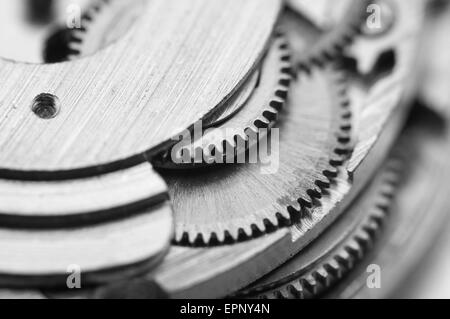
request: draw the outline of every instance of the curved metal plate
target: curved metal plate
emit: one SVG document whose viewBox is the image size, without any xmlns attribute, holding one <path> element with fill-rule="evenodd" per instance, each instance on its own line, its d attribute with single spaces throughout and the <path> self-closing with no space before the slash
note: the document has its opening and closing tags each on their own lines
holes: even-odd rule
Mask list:
<svg viewBox="0 0 450 319">
<path fill-rule="evenodd" d="M 0 173 L 15 178 L 44 178 L 72 174 L 77 177 L 81 170 L 86 175 L 133 165 L 145 160 L 146 156 L 156 151 L 172 138 L 214 110 L 230 96 L 253 69 L 263 55 L 281 7 L 281 0 L 249 0 L 245 1 L 197 0 L 188 1 L 170 0 L 154 0 L 148 2 L 140 17 L 128 33 L 118 41 L 92 56 L 69 62 L 53 64 L 26 64 L 0 59 L 0 81 L 2 85 L 0 92 Z M 58 96 L 61 107 L 59 115 L 50 120 L 44 120 L 36 116 L 30 109 L 34 98 L 43 92 Z"/>
<path fill-rule="evenodd" d="M 91 178 L 50 182 L 34 182 L 7 180 L 0 180 L 0 227 L 24 227 L 34 229 L 38 228 L 71 227 L 97 223 L 107 220 L 112 220 L 137 214 L 144 209 L 162 203 L 168 199 L 167 187 L 163 179 L 154 172 L 149 164 L 143 164 L 130 169 Z"/>
<path fill-rule="evenodd" d="M 0 229 L 0 286 L 5 287 L 64 287 L 71 269 L 79 269 L 83 286 L 95 284 L 105 284 L 115 280 L 120 280 L 148 271 L 158 263 L 169 248 L 172 235 L 173 223 L 171 206 L 166 203 L 144 213 L 127 219 L 88 227 L 52 230 L 22 230 Z"/>
</svg>

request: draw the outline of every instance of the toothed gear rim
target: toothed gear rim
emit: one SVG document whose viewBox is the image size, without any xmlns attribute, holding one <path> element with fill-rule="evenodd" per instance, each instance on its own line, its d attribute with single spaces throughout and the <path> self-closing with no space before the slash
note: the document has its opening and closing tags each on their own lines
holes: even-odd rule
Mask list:
<svg viewBox="0 0 450 319">
<path fill-rule="evenodd" d="M 356 36 L 360 33 L 361 26 L 366 16 L 366 9 L 370 2 L 366 0 L 352 0 L 347 13 L 336 26 L 327 31 L 321 32 L 313 27 L 314 26 L 293 9 L 287 8 L 281 20 L 281 24 L 285 30 L 288 30 L 288 38 L 295 51 L 294 58 L 294 62 L 300 64 L 323 64 L 333 60 L 342 54 L 343 50 L 351 44 Z"/>
<path fill-rule="evenodd" d="M 81 28 L 70 29 L 70 35 L 69 46 L 70 52 L 67 59 L 72 60 L 82 57 L 91 55 L 104 48 L 118 39 L 126 33 L 132 26 L 145 5 L 145 1 L 141 0 L 122 1 L 118 0 L 95 0 L 88 8 L 81 18 Z"/>
<path fill-rule="evenodd" d="M 404 163 L 399 156 L 393 156 L 387 163 L 379 175 L 360 196 L 345 215 L 329 230 L 292 260 L 273 273 L 237 295 L 237 297 L 268 299 L 309 299 L 318 297 L 339 281 L 357 265 L 375 243 L 389 215 L 389 211 L 402 177 Z"/>
<path fill-rule="evenodd" d="M 243 164 L 216 166 L 212 169 L 190 171 L 162 172 L 163 176 L 168 183 L 175 212 L 175 243 L 179 245 L 198 246 L 229 243 L 251 239 L 279 228 L 289 226 L 303 217 L 307 210 L 320 202 L 323 193 L 337 176 L 339 167 L 345 163 L 351 150 L 352 113 L 347 94 L 346 80 L 344 74 L 331 65 L 322 68 L 302 69 L 290 93 L 287 110 L 280 114 L 280 151 L 272 150 L 273 158 L 279 158 L 281 164 L 275 174 L 262 174 L 262 164 Z"/>
<path fill-rule="evenodd" d="M 283 34 L 279 33 L 274 37 L 271 47 L 261 65 L 261 72 L 259 82 L 252 95 L 239 112 L 223 124 L 216 127 L 217 130 L 204 134 L 201 139 L 178 150 L 177 154 L 182 154 L 182 158 L 189 158 L 188 163 L 176 164 L 172 161 L 171 151 L 165 153 L 162 158 L 153 162 L 155 167 L 174 169 L 194 168 L 208 164 L 203 161 L 196 161 L 196 156 L 201 155 L 201 159 L 212 155 L 223 158 L 223 163 L 230 159 L 227 152 L 231 150 L 232 160 L 249 149 L 251 141 L 249 136 L 259 139 L 260 129 L 269 129 L 278 120 L 278 114 L 285 105 L 291 81 L 292 70 L 289 46 Z M 227 131 L 226 136 L 215 134 Z M 238 145 L 246 146 L 238 150 Z"/>
</svg>

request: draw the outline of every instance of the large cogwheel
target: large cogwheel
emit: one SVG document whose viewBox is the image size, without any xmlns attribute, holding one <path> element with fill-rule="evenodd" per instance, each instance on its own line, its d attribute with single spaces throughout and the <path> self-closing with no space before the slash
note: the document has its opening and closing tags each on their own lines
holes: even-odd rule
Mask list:
<svg viewBox="0 0 450 319">
<path fill-rule="evenodd" d="M 373 245 L 388 215 L 390 207 L 400 181 L 403 167 L 403 162 L 396 157 L 392 157 L 385 166 L 379 175 L 373 180 L 369 186 L 352 205 L 347 213 L 313 243 L 291 260 L 273 272 L 241 292 L 236 296 L 249 298 L 306 299 L 317 297 L 339 281 L 357 264 Z"/>
<path fill-rule="evenodd" d="M 197 137 L 192 135 L 193 141 L 187 145 L 183 144 L 179 148 L 175 147 L 170 151 L 165 153 L 160 159 L 156 159 L 153 163 L 155 167 L 170 168 L 192 168 L 207 163 L 206 158 L 213 158 L 215 163 L 232 161 L 240 154 L 244 153 L 257 140 L 262 129 L 269 129 L 278 118 L 278 114 L 285 104 L 291 80 L 290 52 L 286 41 L 283 35 L 276 34 L 269 50 L 261 64 L 260 70 L 255 72 L 231 100 L 229 104 L 220 110 L 220 114 L 215 114 L 206 121 L 202 122 L 203 129 L 210 127 Z"/>
<path fill-rule="evenodd" d="M 336 58 L 353 40 L 358 33 L 366 15 L 366 11 L 369 1 L 363 0 L 352 0 L 324 1 L 290 0 L 288 3 L 290 8 L 286 10 L 282 19 L 282 25 L 286 30 L 290 30 L 289 36 L 289 40 L 296 54 L 294 56 L 295 62 L 299 64 L 322 63 Z"/>
<path fill-rule="evenodd" d="M 344 75 L 333 67 L 327 66 L 323 68 L 312 68 L 309 74 L 302 70 L 294 83 L 289 97 L 286 111 L 281 113 L 278 129 L 273 129 L 268 137 L 271 142 L 271 153 L 266 163 L 224 165 L 208 169 L 180 173 L 162 172 L 168 183 L 175 211 L 176 227 L 176 242 L 180 244 L 216 244 L 247 239 L 290 224 L 302 218 L 308 207 L 312 207 L 338 174 L 338 167 L 344 163 L 348 156 L 351 146 L 351 108 L 348 100 Z"/>
<path fill-rule="evenodd" d="M 227 161 L 237 153 L 236 144 L 238 139 L 249 141 L 248 134 L 256 134 L 259 127 L 269 127 L 277 117 L 278 112 L 284 104 L 289 86 L 291 70 L 289 49 L 283 35 L 277 33 L 274 37 L 270 48 L 260 67 L 255 69 L 228 100 L 212 114 L 202 120 L 202 129 L 215 128 L 201 136 L 200 140 L 193 140 L 193 144 L 182 147 L 177 154 L 177 158 L 172 158 L 172 149 L 153 159 L 153 163 L 155 167 L 174 169 L 181 169 L 198 167 L 192 164 L 205 164 L 203 159 L 211 154 L 216 158 L 223 155 L 223 161 Z M 142 0 L 135 0 L 128 2 L 113 0 L 97 0 L 82 17 L 82 29 L 75 29 L 71 31 L 71 39 L 69 44 L 71 53 L 70 59 L 91 55 L 97 52 L 116 40 L 128 31 L 139 14 L 142 7 L 146 2 Z M 250 142 L 240 150 L 243 151 L 248 149 Z M 216 134 L 225 132 L 227 128 L 228 135 Z"/>
</svg>

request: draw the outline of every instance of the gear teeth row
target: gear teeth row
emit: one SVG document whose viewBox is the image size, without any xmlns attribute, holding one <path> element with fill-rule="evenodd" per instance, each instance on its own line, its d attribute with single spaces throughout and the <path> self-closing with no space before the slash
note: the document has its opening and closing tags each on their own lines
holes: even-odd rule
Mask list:
<svg viewBox="0 0 450 319">
<path fill-rule="evenodd" d="M 352 115 L 351 104 L 348 92 L 348 80 L 344 72 L 336 66 L 336 74 L 337 76 L 335 80 L 339 85 L 337 95 L 340 99 L 341 110 L 340 117 L 340 122 L 336 128 L 337 134 L 336 133 L 337 145 L 334 151 L 334 156 L 330 161 L 330 165 L 335 169 L 332 171 L 325 171 L 324 174 L 326 176 L 330 174 L 335 178 L 338 173 L 338 168 L 343 166 L 344 164 L 349 158 L 353 149 L 352 138 Z"/>
<path fill-rule="evenodd" d="M 339 174 L 339 170 L 346 162 L 350 158 L 353 148 L 352 130 L 353 128 L 351 103 L 348 94 L 348 80 L 345 72 L 337 65 L 333 64 L 333 68 L 334 82 L 336 85 L 334 94 L 337 102 L 340 106 L 339 121 L 335 123 L 333 130 L 336 139 L 335 146 L 328 164 L 328 167 L 321 172 L 322 177 L 317 177 L 314 183 L 315 187 L 310 188 L 306 192 L 307 196 L 300 197 L 288 207 L 288 211 L 294 212 L 294 215 L 299 216 L 301 222 L 301 217 L 310 213 L 307 210 L 317 204 L 332 186 Z M 310 76 L 312 72 L 312 68 L 322 68 L 325 66 L 317 65 L 310 67 L 304 64 L 299 68 L 300 72 L 304 72 Z M 290 217 L 288 220 L 293 221 Z M 298 218 L 295 219 L 298 223 Z"/>
<path fill-rule="evenodd" d="M 253 121 L 253 125 L 244 129 L 238 136 L 245 139 L 248 139 L 248 130 L 254 131 L 252 132 L 258 135 L 259 129 L 268 128 L 278 119 L 278 114 L 285 105 L 288 95 L 292 78 L 291 73 L 292 75 L 291 55 L 289 45 L 284 36 L 283 33 L 277 33 L 275 37 L 281 41 L 279 46 L 278 46 L 281 53 L 280 58 L 279 78 L 278 85 L 274 90 L 273 97 L 263 111 L 260 117 Z"/>
<path fill-rule="evenodd" d="M 197 157 L 203 158 L 212 156 L 216 157 L 220 156 L 224 158 L 224 162 L 228 161 L 227 157 L 231 149 L 234 159 L 239 155 L 238 148 L 241 148 L 243 144 L 246 151 L 253 146 L 251 143 L 254 139 L 259 140 L 261 130 L 265 129 L 269 130 L 278 119 L 278 114 L 285 106 L 292 78 L 292 73 L 291 54 L 289 45 L 283 33 L 279 30 L 274 36 L 274 42 L 278 43 L 279 67 L 277 71 L 278 81 L 273 90 L 273 94 L 269 101 L 265 102 L 267 104 L 261 106 L 260 114 L 255 118 L 250 120 L 249 125 L 241 128 L 232 128 L 234 131 L 232 135 L 228 135 L 219 141 L 212 141 L 210 147 L 204 147 L 204 145 L 195 145 L 195 143 L 180 150 L 180 156 L 183 158 L 189 158 L 189 165 L 194 166 L 198 166 L 195 160 Z M 156 159 L 155 166 L 164 168 L 168 168 L 163 163 L 171 163 L 171 150 L 163 154 L 160 159 Z M 259 71 L 262 73 L 268 72 L 263 68 Z M 224 123 L 221 127 L 226 128 L 228 123 Z M 187 168 L 184 164 L 178 168 Z M 255 89 L 255 91 L 259 90 L 258 85 Z M 239 113 L 234 116 L 240 117 Z M 244 104 L 244 109 L 248 106 Z"/>
<path fill-rule="evenodd" d="M 285 199 L 285 207 L 272 214 L 265 214 L 264 218 L 260 218 L 256 221 L 245 223 L 232 231 L 226 228 L 221 231 L 201 232 L 197 226 L 186 230 L 186 226 L 181 226 L 176 232 L 175 244 L 183 246 L 214 246 L 226 243 L 230 244 L 253 239 L 281 228 L 291 226 L 295 223 L 308 223 L 311 215 L 309 209 L 319 205 L 322 198 L 338 176 L 339 167 L 343 165 L 349 157 L 353 149 L 352 137 L 352 114 L 351 105 L 347 93 L 347 83 L 345 73 L 337 66 L 327 66 L 330 70 L 326 72 L 333 74 L 330 82 L 335 83 L 332 94 L 333 100 L 340 111 L 330 129 L 331 134 L 335 140 L 330 151 L 330 157 L 327 163 L 322 165 L 324 169 L 317 172 L 308 183 L 308 187 L 303 190 L 293 199 Z M 309 77 L 316 70 L 322 70 L 316 66 L 312 69 L 305 66 L 298 75 Z"/>
<path fill-rule="evenodd" d="M 351 8 L 352 13 L 350 18 L 345 22 L 345 25 L 337 26 L 328 34 L 323 34 L 317 41 L 316 46 L 304 55 L 300 60 L 296 61 L 299 64 L 303 64 L 310 65 L 308 64 L 323 65 L 332 62 L 342 55 L 345 49 L 352 44 L 357 36 L 361 34 L 361 27 L 366 17 L 366 12 L 365 8 L 369 5 L 370 1 L 366 0 L 355 0 Z M 293 9 L 287 9 L 290 14 L 298 15 L 298 13 Z M 297 19 L 302 19 L 299 15 Z"/>
<path fill-rule="evenodd" d="M 306 274 L 289 282 L 282 284 L 281 286 L 277 283 L 267 289 L 271 291 L 250 291 L 244 292 L 244 296 L 249 297 L 257 297 L 263 299 L 309 299 L 317 297 L 323 292 L 335 284 L 351 271 L 373 246 L 380 232 L 387 217 L 397 189 L 403 174 L 404 162 L 398 158 L 394 157 L 389 161 L 385 170 L 382 183 L 375 204 L 366 220 L 358 227 L 347 241 L 341 244 L 339 250 L 334 252 L 332 257 L 316 266 Z"/>
<path fill-rule="evenodd" d="M 85 35 L 85 34 L 89 32 L 89 25 L 102 10 L 106 5 L 110 4 L 112 0 L 95 0 L 95 2 L 89 6 L 86 12 L 84 12 L 81 18 L 81 27 L 79 28 L 71 29 L 69 42 L 68 45 L 69 49 L 69 53 L 67 57 L 68 60 L 73 60 L 80 56 L 81 52 L 81 44 Z"/>
</svg>

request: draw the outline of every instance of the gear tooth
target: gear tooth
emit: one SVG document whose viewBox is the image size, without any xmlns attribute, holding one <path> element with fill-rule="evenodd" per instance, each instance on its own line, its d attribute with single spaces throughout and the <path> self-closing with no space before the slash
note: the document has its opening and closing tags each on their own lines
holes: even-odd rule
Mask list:
<svg viewBox="0 0 450 319">
<path fill-rule="evenodd" d="M 243 227 L 243 230 L 245 238 L 251 238 L 253 235 L 254 231 L 254 227 L 256 227 L 256 225 L 254 224 L 251 225 Z"/>
<path fill-rule="evenodd" d="M 289 211 L 290 215 L 300 216 L 301 215 L 302 207 L 299 201 L 291 201 L 289 204 L 288 209 L 288 213 Z"/>
<path fill-rule="evenodd" d="M 367 223 L 364 227 L 363 225 L 363 230 L 370 238 L 370 243 L 372 243 L 375 239 L 380 231 L 381 227 L 381 225 L 377 224 L 375 221 L 371 220 L 367 222 Z"/>
<path fill-rule="evenodd" d="M 267 216 L 264 220 L 264 226 L 265 224 L 264 231 L 265 231 L 269 229 L 278 228 L 278 220 L 276 216 L 277 215 L 269 215 L 271 216 Z"/>
<path fill-rule="evenodd" d="M 361 249 L 360 245 L 359 244 L 355 239 L 356 235 L 354 235 L 351 240 L 349 240 L 346 244 L 344 248 L 344 250 L 348 252 L 350 256 L 350 258 L 358 257 L 359 252 Z"/>
<path fill-rule="evenodd" d="M 299 280 L 295 280 L 293 283 L 293 286 L 299 295 L 301 295 L 301 298 L 304 298 L 304 292 L 303 292 L 304 290 L 302 285 L 300 281 Z"/>
<path fill-rule="evenodd" d="M 254 122 L 254 125 L 256 129 L 255 131 L 256 131 L 261 128 L 266 128 L 273 122 L 267 118 L 271 116 L 270 115 L 268 112 L 264 112 L 264 114 Z"/>
<path fill-rule="evenodd" d="M 265 227 L 264 220 L 262 219 L 258 220 L 254 223 L 255 228 L 256 226 L 258 231 L 258 232 L 263 233 L 265 231 Z"/>
<path fill-rule="evenodd" d="M 385 196 L 387 195 L 385 194 L 383 194 L 383 195 L 379 200 L 377 204 L 377 207 L 380 212 L 383 212 L 387 210 L 390 205 L 391 201 L 391 199 L 390 197 L 394 195 Z"/>
<path fill-rule="evenodd" d="M 331 187 L 331 182 L 329 178 L 326 176 L 324 172 L 324 176 L 317 179 L 315 183 L 319 190 L 319 191 L 317 192 L 322 193 L 324 189 L 325 190 Z"/>
<path fill-rule="evenodd" d="M 369 243 L 372 239 L 372 238 L 368 232 L 364 229 L 361 229 L 356 235 L 357 242 L 362 246 L 364 246 L 363 243 Z"/>
<path fill-rule="evenodd" d="M 284 91 L 289 92 L 289 88 L 292 80 L 291 71 L 291 64 L 287 62 L 285 62 L 282 67 L 281 70 L 282 74 L 281 74 L 279 82 L 278 82 L 280 86 L 279 89 Z M 283 99 L 279 102 L 284 103 Z"/>
<path fill-rule="evenodd" d="M 368 251 L 372 246 L 373 242 L 372 238 L 366 231 L 362 230 L 355 236 L 355 240 L 358 244 L 360 248 L 359 253 L 357 258 L 358 260 L 363 258 L 365 251 Z"/>
<path fill-rule="evenodd" d="M 209 233 L 202 234 L 202 240 L 203 238 L 202 244 L 206 244 L 211 243 L 211 242 L 213 238 L 214 233 L 208 232 Z"/>
<path fill-rule="evenodd" d="M 314 183 L 307 192 L 311 202 L 313 203 L 315 199 L 319 199 L 323 197 L 322 196 L 323 190 L 329 188 L 329 184 L 321 184 L 318 179 Z M 325 187 L 320 187 L 323 185 Z"/>
<path fill-rule="evenodd" d="M 340 279 L 342 276 L 342 270 L 340 265 L 337 260 L 333 259 L 324 265 L 324 267 L 328 272 L 329 273 L 336 278 Z"/>
<path fill-rule="evenodd" d="M 81 48 L 80 44 L 77 42 L 70 42 L 68 45 L 69 50 L 73 52 L 80 52 Z"/>
<path fill-rule="evenodd" d="M 192 232 L 186 232 L 186 237 L 188 241 L 189 245 L 194 245 L 197 238 L 195 233 L 194 235 Z"/>
<path fill-rule="evenodd" d="M 225 233 L 225 241 L 227 237 L 233 241 L 233 242 L 238 240 L 240 233 L 240 229 L 238 228 L 235 228 L 231 229 L 227 229 Z"/>
<path fill-rule="evenodd" d="M 348 269 L 352 268 L 352 264 L 353 266 L 351 255 L 345 250 L 341 250 L 338 255 L 335 257 L 337 262 L 343 267 L 347 268 Z"/>
<path fill-rule="evenodd" d="M 382 194 L 388 197 L 395 191 L 396 187 L 395 182 L 396 184 L 396 176 L 387 175 L 386 177 L 385 175 L 385 185 L 383 185 L 383 187 L 381 191 Z"/>
<path fill-rule="evenodd" d="M 277 115 L 278 117 L 278 112 L 280 112 L 282 110 L 285 103 L 285 100 L 282 99 L 278 97 L 275 98 L 271 100 L 273 101 L 270 101 L 269 106 L 270 107 L 272 108 L 272 113 Z"/>
<path fill-rule="evenodd" d="M 303 299 L 305 298 L 303 288 L 300 282 L 298 281 L 294 281 L 292 284 L 288 285 L 287 289 L 292 296 L 296 299 Z"/>
<path fill-rule="evenodd" d="M 342 54 L 345 48 L 349 46 L 360 32 L 360 27 L 365 18 L 367 5 L 370 1 L 354 1 L 347 9 L 349 12 L 349 17 L 341 21 L 327 32 L 326 30 L 326 35 L 321 37 L 301 55 L 296 55 L 296 63 L 301 64 L 322 66 L 324 64 L 334 60 Z M 306 30 L 300 24 L 296 25 L 297 19 L 302 19 L 303 13 L 293 6 L 293 8 L 286 10 L 284 20 L 291 21 L 286 24 L 290 27 L 285 27 L 286 31 L 294 32 L 290 30 Z M 298 31 L 298 34 L 294 33 L 290 37 L 299 39 L 296 41 L 304 42 L 303 35 Z M 309 32 L 307 30 L 302 32 Z"/>
<path fill-rule="evenodd" d="M 176 232 L 175 234 L 175 238 L 174 239 L 176 243 L 179 243 L 183 241 L 183 234 L 181 233 Z"/>
<path fill-rule="evenodd" d="M 222 243 L 224 243 L 226 239 L 226 233 L 222 231 L 221 232 L 217 232 L 215 233 L 219 242 Z"/>
<path fill-rule="evenodd" d="M 362 248 L 357 241 L 350 241 L 345 248 L 350 255 L 355 259 L 359 259 L 362 258 L 363 254 Z"/>
<path fill-rule="evenodd" d="M 322 286 L 327 287 L 330 285 L 330 281 L 329 274 L 324 267 L 320 267 L 313 273 L 313 277 L 315 278 L 317 282 L 319 282 Z"/>
<path fill-rule="evenodd" d="M 375 210 L 374 208 L 371 214 L 371 217 L 372 219 L 375 223 L 378 228 L 379 223 L 381 223 L 386 216 L 385 210 L 376 208 Z"/>
<path fill-rule="evenodd" d="M 375 236 L 378 232 L 380 229 L 380 224 L 374 220 L 372 219 L 367 224 L 364 229 L 365 229 L 365 231 L 369 233 L 371 236 Z M 379 220 L 380 222 L 382 221 L 380 220 Z M 372 216 L 370 217 L 373 218 Z"/>
<path fill-rule="evenodd" d="M 281 210 L 278 214 L 277 218 L 278 220 L 277 224 L 282 224 L 290 221 L 291 220 L 291 216 L 288 210 Z"/>
<path fill-rule="evenodd" d="M 311 275 L 306 276 L 308 277 L 302 279 L 301 282 L 302 286 L 312 295 L 317 295 L 318 288 L 316 279 Z"/>
</svg>

